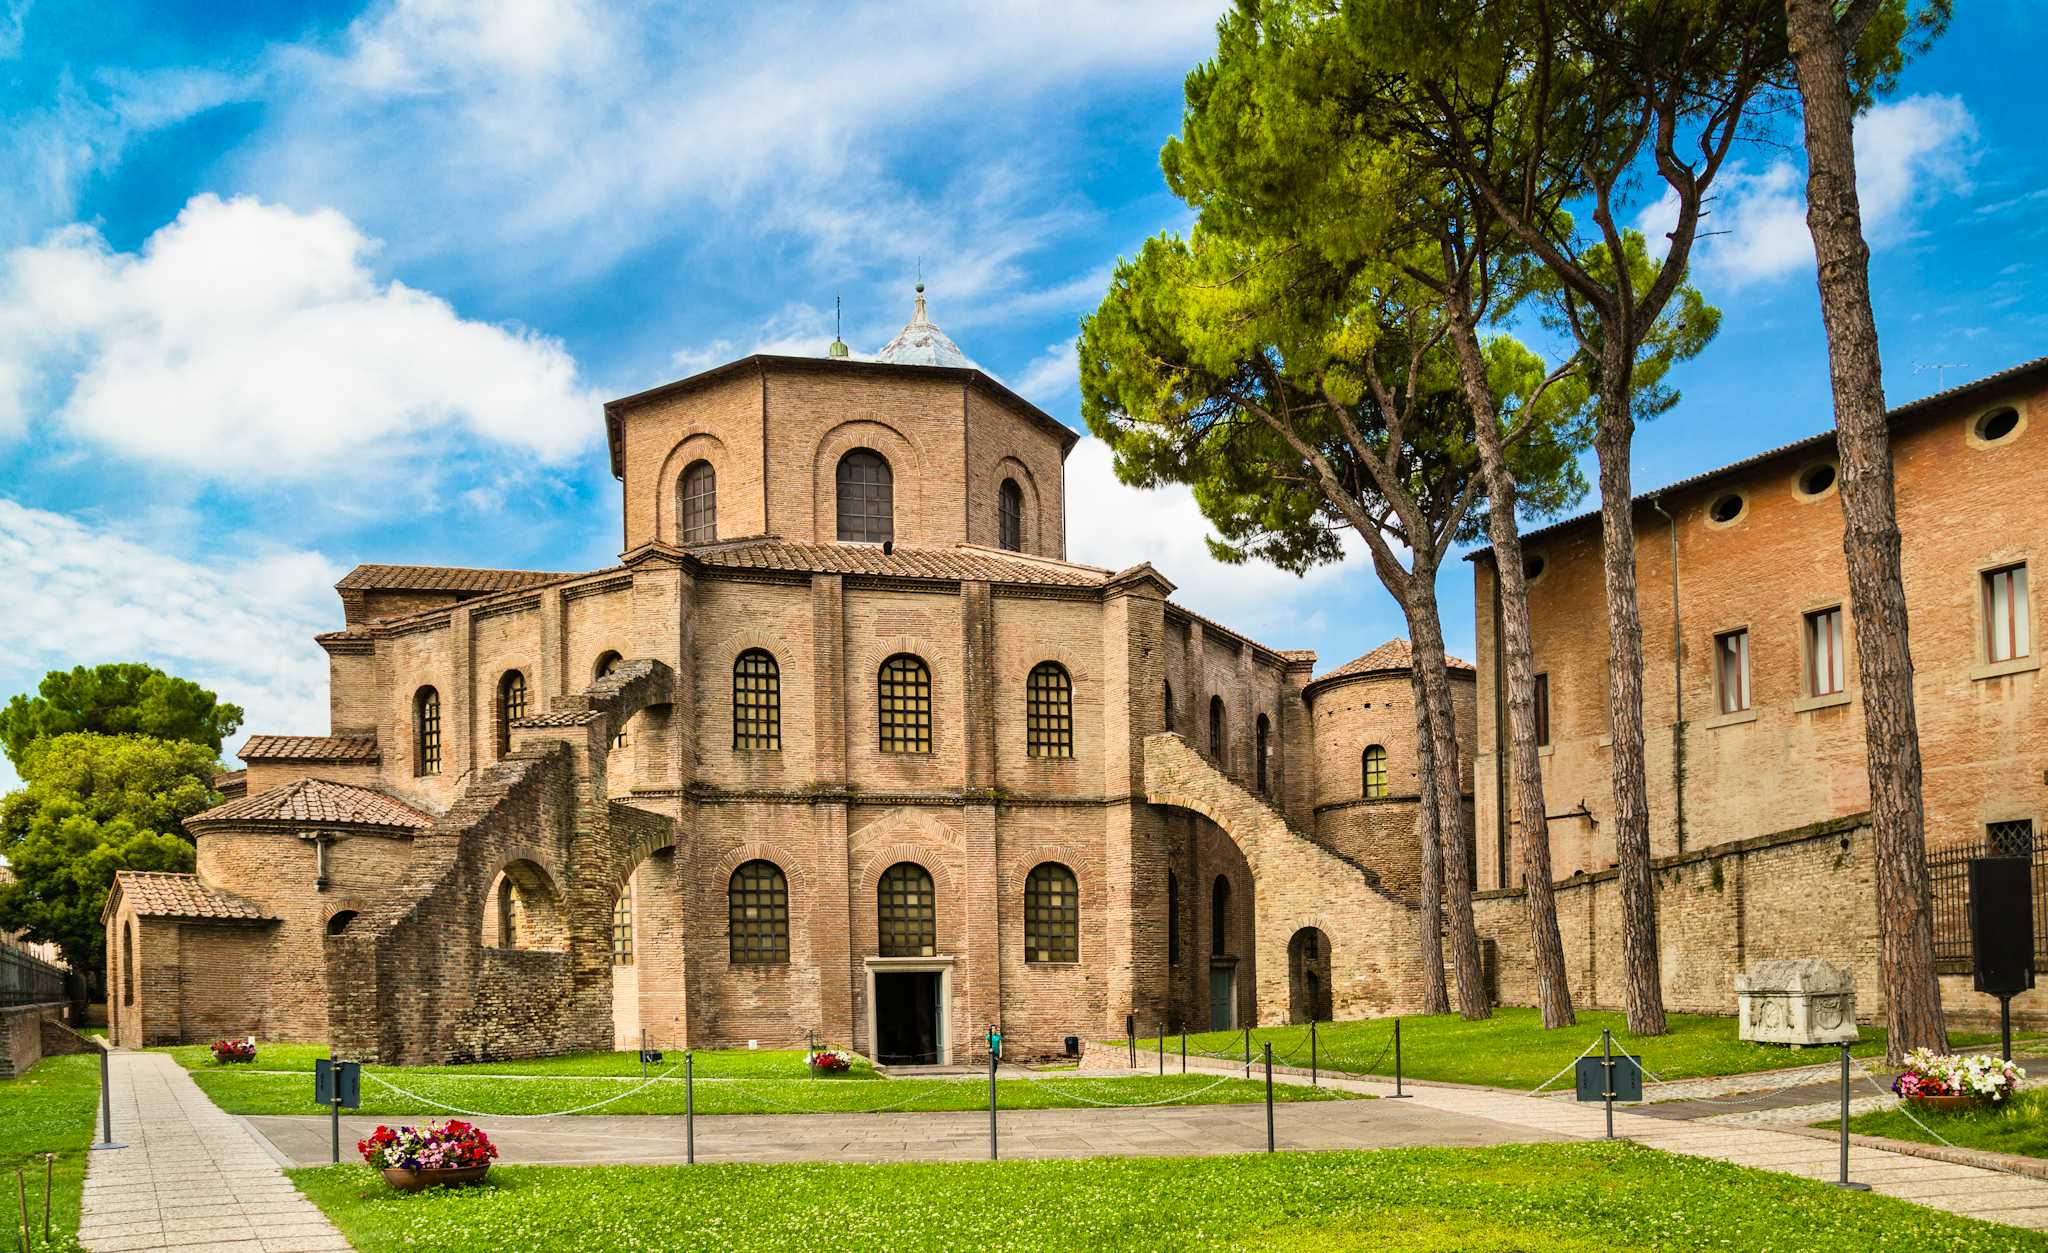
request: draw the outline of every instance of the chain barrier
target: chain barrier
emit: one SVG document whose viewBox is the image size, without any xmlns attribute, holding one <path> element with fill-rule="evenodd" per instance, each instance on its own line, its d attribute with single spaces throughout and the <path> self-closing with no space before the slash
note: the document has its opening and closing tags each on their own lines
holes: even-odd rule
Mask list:
<svg viewBox="0 0 2048 1253">
<path fill-rule="evenodd" d="M 390 1091 L 430 1106 L 469 1117 L 521 1120 L 577 1114 L 613 1104 L 661 1082 L 682 1068 L 681 1062 L 662 1075 L 650 1078 L 630 1089 L 600 1101 L 569 1109 L 540 1113 L 510 1114 L 469 1110 L 426 1097 L 393 1084 L 374 1072 L 363 1070 L 362 1077 Z"/>
<path fill-rule="evenodd" d="M 799 1114 L 838 1113 L 873 1114 L 894 1111 L 924 1099 L 956 1084 L 975 1082 L 973 1077 L 962 1080 L 933 1081 L 903 1098 L 873 1108 L 821 1110 L 816 1108 L 792 1105 L 774 1099 L 738 1085 L 746 1081 L 737 1081 L 728 1090 L 766 1107 Z M 962 1107 L 972 1109 L 979 1106 Z"/>
<path fill-rule="evenodd" d="M 1199 1089 L 1152 1101 L 1136 1102 L 1103 1101 L 1061 1088 L 1049 1081 L 1034 1081 L 1039 1087 L 1059 1095 L 1094 1106 L 1110 1108 L 1146 1108 L 1187 1102 L 1225 1083 L 1238 1081 L 1234 1075 L 1226 1075 Z"/>
<path fill-rule="evenodd" d="M 1535 1097 L 1552 1083 L 1574 1069 L 1579 1061 L 1593 1052 L 1600 1042 L 1596 1039 L 1551 1077 L 1522 1095 L 1526 1097 Z M 1625 1054 L 1617 1054 L 1617 1056 L 1628 1056 Z"/>
<path fill-rule="evenodd" d="M 1778 1095 L 1788 1087 L 1799 1086 L 1798 1084 L 1787 1084 L 1776 1088 L 1768 1088 L 1746 1096 L 1730 1098 L 1725 1096 L 1717 1098 L 1700 1095 L 1669 1097 L 1672 1101 L 1689 1103 L 1696 1102 L 1719 1107 L 1734 1108 L 1745 1108 L 1758 1102 Z M 1680 1083 L 1704 1081 L 1702 1079 L 1686 1080 L 1670 1080 L 1644 1067 L 1643 1074 L 1653 1083 L 1661 1087 L 1671 1087 Z"/>
</svg>

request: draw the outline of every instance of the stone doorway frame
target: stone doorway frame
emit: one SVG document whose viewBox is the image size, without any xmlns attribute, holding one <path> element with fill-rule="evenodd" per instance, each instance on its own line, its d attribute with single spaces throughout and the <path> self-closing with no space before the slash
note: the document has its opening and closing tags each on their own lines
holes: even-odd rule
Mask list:
<svg viewBox="0 0 2048 1253">
<path fill-rule="evenodd" d="M 938 1065 L 954 1065 L 954 1043 L 951 1026 L 955 957 L 946 954 L 928 957 L 887 957 L 871 956 L 864 959 L 865 999 L 865 1049 L 872 1061 L 878 1057 L 878 1031 L 876 989 L 876 974 L 881 973 L 935 973 L 939 975 L 939 993 L 936 1017 Z"/>
</svg>

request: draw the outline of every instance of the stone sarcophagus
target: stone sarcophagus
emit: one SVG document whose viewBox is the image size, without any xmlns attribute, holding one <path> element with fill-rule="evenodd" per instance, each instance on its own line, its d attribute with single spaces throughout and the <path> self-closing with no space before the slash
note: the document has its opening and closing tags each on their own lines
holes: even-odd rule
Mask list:
<svg viewBox="0 0 2048 1253">
<path fill-rule="evenodd" d="M 1815 958 L 1763 960 L 1735 978 L 1739 1009 L 1739 1038 L 1749 1041 L 1795 1045 L 1822 1045 L 1856 1041 L 1859 1037 L 1855 1016 L 1855 989 L 1851 970 Z"/>
</svg>

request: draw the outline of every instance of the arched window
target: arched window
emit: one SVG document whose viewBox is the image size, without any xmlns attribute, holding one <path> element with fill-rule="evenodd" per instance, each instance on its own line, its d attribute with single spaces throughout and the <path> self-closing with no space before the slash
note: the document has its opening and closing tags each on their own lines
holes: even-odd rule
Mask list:
<svg viewBox="0 0 2048 1253">
<path fill-rule="evenodd" d="M 1021 531 L 1023 507 L 1023 493 L 1015 480 L 1006 478 L 1001 484 L 998 495 L 999 521 L 999 546 L 1006 550 L 1021 551 L 1022 545 Z"/>
<path fill-rule="evenodd" d="M 325 926 L 325 934 L 329 936 L 337 936 L 343 934 L 358 915 L 358 911 L 352 910 L 341 910 L 329 918 Z"/>
<path fill-rule="evenodd" d="M 732 964 L 773 964 L 789 962 L 789 905 L 786 878 L 778 866 L 763 859 L 744 863 L 734 871 L 729 884 L 729 957 Z"/>
<path fill-rule="evenodd" d="M 923 867 L 911 862 L 901 862 L 889 867 L 880 878 L 877 889 L 879 956 L 884 957 L 909 957 L 932 956 L 936 954 L 936 910 L 933 880 Z"/>
<path fill-rule="evenodd" d="M 1363 796 L 1368 799 L 1384 798 L 1387 794 L 1387 756 L 1385 748 L 1379 745 L 1370 745 L 1364 751 L 1362 760 L 1363 780 Z"/>
<path fill-rule="evenodd" d="M 893 475 L 888 462 L 877 452 L 863 448 L 846 453 L 837 467 L 837 536 L 840 541 L 881 542 L 893 540 Z"/>
<path fill-rule="evenodd" d="M 511 746 L 511 724 L 528 714 L 528 694 L 525 676 L 519 670 L 510 670 L 501 677 L 498 694 L 497 751 L 500 758 L 508 753 Z"/>
<path fill-rule="evenodd" d="M 441 706 L 438 692 L 430 685 L 416 691 L 414 703 L 415 774 L 426 776 L 440 773 L 442 761 L 441 718 Z"/>
<path fill-rule="evenodd" d="M 1170 870 L 1167 876 L 1167 943 L 1169 964 L 1176 964 L 1180 961 L 1179 904 L 1179 892 L 1177 876 Z"/>
<path fill-rule="evenodd" d="M 1224 704 L 1220 696 L 1212 696 L 1209 706 L 1209 752 L 1211 757 L 1221 763 L 1224 752 Z"/>
<path fill-rule="evenodd" d="M 500 875 L 497 902 L 498 938 L 497 948 L 516 948 L 517 932 L 514 916 L 516 897 L 516 887 L 510 875 Z"/>
<path fill-rule="evenodd" d="M 1268 769 L 1270 726 L 1269 718 L 1262 713 L 1257 718 L 1255 727 L 1256 737 L 1256 775 L 1257 789 L 1262 795 L 1269 790 Z"/>
<path fill-rule="evenodd" d="M 1029 674 L 1027 684 L 1027 756 L 1044 758 L 1071 758 L 1073 754 L 1073 725 L 1071 683 L 1067 671 L 1056 662 L 1046 661 L 1035 666 Z"/>
<path fill-rule="evenodd" d="M 599 680 L 613 675 L 623 662 L 620 652 L 609 650 L 601 654 L 594 666 L 594 677 Z M 624 727 L 622 726 L 613 732 L 610 748 L 615 751 L 625 748 L 627 744 L 627 737 Z"/>
<path fill-rule="evenodd" d="M 611 961 L 613 965 L 634 965 L 634 902 L 632 880 L 630 876 L 621 887 L 612 912 L 611 927 Z"/>
<path fill-rule="evenodd" d="M 763 649 L 747 649 L 735 659 L 733 674 L 733 716 L 732 745 L 734 749 L 779 751 L 782 747 L 780 739 L 780 693 L 779 666 L 773 655 Z"/>
<path fill-rule="evenodd" d="M 709 542 L 717 538 L 716 513 L 716 473 L 709 461 L 697 460 L 686 468 L 681 479 L 679 509 L 680 541 L 685 544 Z"/>
<path fill-rule="evenodd" d="M 1176 727 L 1176 714 L 1174 694 L 1171 684 L 1168 682 L 1164 684 L 1164 726 L 1167 731 L 1174 731 Z"/>
<path fill-rule="evenodd" d="M 122 1004 L 133 1005 L 135 997 L 135 985 L 137 981 L 133 939 L 133 921 L 124 919 L 122 945 Z"/>
<path fill-rule="evenodd" d="M 911 654 L 895 654 L 884 662 L 878 674 L 878 718 L 880 751 L 892 753 L 930 753 L 932 734 L 932 698 L 930 672 L 923 660 Z"/>
<path fill-rule="evenodd" d="M 1229 946 L 1229 915 L 1231 900 L 1231 886 L 1227 877 L 1219 874 L 1214 881 L 1212 888 L 1212 954 L 1221 955 L 1227 953 Z"/>
<path fill-rule="evenodd" d="M 1077 883 L 1073 872 L 1063 864 L 1048 862 L 1036 866 L 1027 877 L 1024 905 L 1025 961 L 1035 963 L 1078 961 L 1079 912 Z"/>
</svg>

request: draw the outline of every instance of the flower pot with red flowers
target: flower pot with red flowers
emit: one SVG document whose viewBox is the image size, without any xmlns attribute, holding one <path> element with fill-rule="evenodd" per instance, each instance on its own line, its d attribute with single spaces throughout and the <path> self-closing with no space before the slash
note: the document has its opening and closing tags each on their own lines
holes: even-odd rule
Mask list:
<svg viewBox="0 0 2048 1253">
<path fill-rule="evenodd" d="M 480 1127 L 453 1119 L 443 1124 L 429 1124 L 423 1127 L 404 1126 L 394 1129 L 380 1124 L 370 1136 L 358 1142 L 358 1149 L 367 1163 L 380 1170 L 389 1185 L 400 1192 L 413 1193 L 431 1187 L 456 1186 L 482 1182 L 498 1151 Z"/>
<path fill-rule="evenodd" d="M 810 1061 L 814 1073 L 824 1075 L 847 1073 L 850 1067 L 850 1060 L 846 1054 L 831 1050 L 821 1050 L 811 1054 Z"/>
<path fill-rule="evenodd" d="M 212 1054 L 216 1062 L 222 1064 L 241 1064 L 252 1063 L 256 1057 L 256 1049 L 253 1037 L 235 1040 L 227 1039 L 214 1041 L 210 1047 Z"/>
<path fill-rule="evenodd" d="M 1984 1105 L 1996 1106 L 2010 1099 L 2026 1072 L 2013 1063 L 1991 1055 L 1940 1055 L 1929 1049 L 1916 1049 L 1907 1055 L 1906 1064 L 1893 1083 L 1892 1090 L 1905 1101 L 1922 1109 L 1961 1110 Z"/>
</svg>

